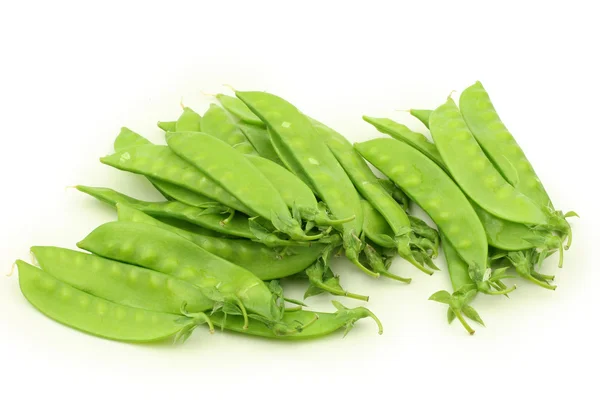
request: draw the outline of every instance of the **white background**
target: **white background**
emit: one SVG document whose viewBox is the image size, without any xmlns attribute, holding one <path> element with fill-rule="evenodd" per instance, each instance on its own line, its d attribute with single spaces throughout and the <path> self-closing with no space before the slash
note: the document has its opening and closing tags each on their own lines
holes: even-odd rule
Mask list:
<svg viewBox="0 0 600 400">
<path fill-rule="evenodd" d="M 575 240 L 557 277 L 558 291 L 550 292 L 523 282 L 510 299 L 479 296 L 474 304 L 488 325 L 470 338 L 457 323 L 446 324 L 444 306 L 426 300 L 432 292 L 450 286 L 444 270 L 430 278 L 398 260 L 392 270 L 415 278 L 410 285 L 370 279 L 343 262 L 336 265 L 346 289 L 372 295 L 368 306 L 384 321 L 385 333 L 378 337 L 374 323 L 363 319 L 344 340 L 340 334 L 307 343 L 275 343 L 227 333 L 211 335 L 200 328 L 184 346 L 137 346 L 98 339 L 61 326 L 38 313 L 21 297 L 16 276 L 0 279 L 0 397 L 56 394 L 63 398 L 254 398 L 456 398 L 521 398 L 554 394 L 585 398 L 597 380 L 598 338 L 598 263 L 592 260 L 598 215 L 596 150 L 599 102 L 598 24 L 591 1 L 448 2 L 410 1 L 339 3 L 328 2 L 198 1 L 169 1 L 158 7 L 146 2 L 3 2 L 0 8 L 1 61 L 0 66 L 1 193 L 0 270 L 8 272 L 15 258 L 28 259 L 28 248 L 33 245 L 72 246 L 99 224 L 115 218 L 114 212 L 66 186 L 78 184 L 109 186 L 146 199 L 160 199 L 142 179 L 99 164 L 98 158 L 111 152 L 113 139 L 124 125 L 156 141 L 163 140 L 155 121 L 176 119 L 180 101 L 203 112 L 210 100 L 200 92 L 218 92 L 226 82 L 241 90 L 267 90 L 278 94 L 355 141 L 381 136 L 360 118 L 362 114 L 390 117 L 421 131 L 417 122 L 396 109 L 436 107 L 453 90 L 460 90 L 481 79 L 506 124 L 518 139 L 559 209 L 578 211 L 582 219 L 572 220 Z M 316 309 L 331 310 L 330 298 L 323 296 L 309 301 Z M 556 259 L 548 260 L 546 270 L 554 272 Z M 341 299 L 346 305 L 360 305 L 358 301 Z"/>
</svg>

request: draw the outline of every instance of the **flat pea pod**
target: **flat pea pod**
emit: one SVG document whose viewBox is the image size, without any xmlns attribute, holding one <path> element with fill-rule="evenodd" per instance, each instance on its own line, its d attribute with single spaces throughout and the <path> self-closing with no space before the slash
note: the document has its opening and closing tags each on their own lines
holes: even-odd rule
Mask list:
<svg viewBox="0 0 600 400">
<path fill-rule="evenodd" d="M 533 237 L 533 231 L 526 225 L 500 219 L 484 210 L 471 200 L 471 204 L 479 216 L 484 228 L 490 245 L 497 248 L 508 250 L 520 250 L 530 248 L 534 246 L 531 242 L 525 239 Z M 415 141 L 407 137 L 403 141 L 420 151 L 419 145 L 423 140 L 427 140 L 425 136 L 421 134 L 417 134 L 423 139 Z M 440 156 L 437 160 L 429 157 L 439 165 L 449 174 L 449 172 Z M 411 221 L 413 228 L 416 221 Z M 426 151 L 422 154 L 428 155 Z"/>
<path fill-rule="evenodd" d="M 339 225 L 349 221 L 347 220 L 331 220 L 323 206 L 321 207 L 310 188 L 300 179 L 288 170 L 276 163 L 262 157 L 248 156 L 248 160 L 268 179 L 279 192 L 289 209 L 297 209 L 304 220 L 312 221 L 317 225 L 331 226 L 332 225 Z"/>
<path fill-rule="evenodd" d="M 420 270 L 430 275 L 434 273 L 421 264 L 413 254 L 411 243 L 411 223 L 405 211 L 381 185 L 379 181 L 363 159 L 356 151 L 347 139 L 334 130 L 311 118 L 314 127 L 321 136 L 358 191 L 385 219 L 393 232 L 391 237 L 395 243 L 398 254 Z M 423 256 L 430 257 L 426 252 Z"/>
<path fill-rule="evenodd" d="M 335 313 L 314 312 L 302 310 L 286 312 L 282 320 L 287 325 L 292 326 L 297 325 L 302 328 L 298 332 L 291 335 L 286 335 L 285 332 L 276 332 L 269 326 L 252 320 L 247 330 L 243 330 L 243 320 L 238 317 L 232 317 L 228 316 L 225 320 L 221 315 L 213 315 L 211 318 L 214 324 L 228 330 L 265 338 L 283 340 L 301 340 L 314 339 L 331 334 L 345 327 L 344 337 L 351 330 L 356 322 L 361 319 L 370 317 L 377 323 L 380 336 L 383 332 L 383 327 L 380 321 L 371 311 L 364 307 L 359 307 L 351 309 L 347 308 L 337 301 L 333 301 L 334 306 L 338 309 Z"/>
<path fill-rule="evenodd" d="M 434 162 L 419 151 L 404 142 L 393 139 L 379 138 L 360 143 L 355 143 L 355 147 L 363 157 L 401 188 L 404 192 L 428 214 L 440 229 L 449 239 L 462 257 L 468 264 L 471 277 L 478 282 L 483 282 L 487 268 L 487 256 L 488 246 L 484 229 L 477 215 L 465 195 L 449 176 Z"/>
<path fill-rule="evenodd" d="M 89 251 L 100 256 L 127 263 L 137 265 L 167 274 L 191 283 L 203 289 L 205 294 L 214 292 L 214 299 L 236 302 L 239 306 L 271 320 L 281 320 L 281 312 L 270 289 L 257 277 L 247 270 L 213 254 L 175 233 L 158 227 L 142 223 L 115 221 L 106 223 L 98 227 L 77 244 L 79 248 Z"/>
<path fill-rule="evenodd" d="M 238 126 L 256 150 L 261 157 L 268 159 L 281 165 L 284 165 L 277 153 L 270 140 L 266 128 L 263 128 L 242 122 L 238 122 Z"/>
<path fill-rule="evenodd" d="M 387 118 L 378 118 L 363 116 L 363 120 L 371 124 L 381 132 L 386 134 L 396 139 L 407 143 L 416 148 L 435 162 L 444 169 L 446 169 L 445 164 L 435 144 L 430 142 L 424 135 L 414 132 L 404 125 Z"/>
<path fill-rule="evenodd" d="M 148 224 L 160 227 L 178 234 L 213 254 L 227 260 L 248 270 L 262 280 L 268 280 L 284 278 L 301 272 L 311 265 L 322 254 L 327 246 L 323 244 L 314 244 L 309 247 L 291 246 L 286 248 L 285 253 L 281 254 L 273 249 L 259 243 L 246 240 L 219 238 L 189 232 L 163 223 L 140 211 L 122 204 L 117 204 L 118 217 L 119 221 L 128 221 Z"/>
<path fill-rule="evenodd" d="M 222 94 L 217 94 L 216 97 L 224 109 L 245 123 L 263 128 L 265 128 L 265 125 L 262 120 L 255 115 L 246 105 L 244 102 L 235 97 L 229 96 Z"/>
<path fill-rule="evenodd" d="M 249 215 L 262 217 L 272 222 L 276 229 L 288 235 L 294 240 L 312 240 L 320 238 L 322 234 L 310 236 L 306 235 L 300 226 L 300 222 L 293 218 L 287 206 L 278 191 L 268 179 L 243 155 L 222 141 L 204 133 L 183 132 L 166 136 L 168 145 L 177 154 L 219 183 L 232 195 L 242 202 L 245 208 L 252 210 Z"/>
<path fill-rule="evenodd" d="M 203 120 L 202 130 L 186 130 L 189 132 L 202 132 L 213 136 L 223 141 L 243 154 L 251 154 L 256 155 L 258 154 L 252 145 L 244 134 L 230 117 L 224 109 L 215 104 L 211 104 L 209 108 L 204 115 Z"/>
<path fill-rule="evenodd" d="M 218 210 L 203 209 L 190 206 L 186 204 L 174 201 L 166 202 L 147 202 L 130 197 L 109 188 L 93 187 L 79 185 L 74 188 L 82 192 L 92 196 L 101 201 L 114 207 L 119 203 L 123 204 L 155 217 L 165 217 L 188 222 L 197 225 L 200 229 L 195 232 L 208 236 L 215 236 L 213 231 L 224 235 L 240 237 L 260 242 L 271 247 L 295 245 L 310 246 L 309 242 L 296 242 L 280 239 L 273 234 L 266 233 L 259 238 L 256 232 L 252 229 L 247 216 L 236 213 L 224 220 Z"/>
<path fill-rule="evenodd" d="M 153 178 L 147 178 L 163 196 L 170 200 L 176 200 L 192 206 L 199 207 L 206 203 L 214 201 L 210 198 L 168 182 L 161 181 Z M 152 144 L 149 140 L 125 127 L 121 129 L 121 130 L 114 143 L 114 150 L 117 152 L 125 150 L 142 145 Z"/>
<path fill-rule="evenodd" d="M 202 117 L 195 111 L 188 107 L 183 107 L 183 111 L 178 119 L 175 124 L 175 132 L 190 131 L 202 131 Z"/>
<path fill-rule="evenodd" d="M 430 128 L 432 136 L 446 166 L 457 183 L 471 199 L 488 212 L 504 220 L 534 225 L 545 225 L 549 222 L 546 214 L 531 200 L 508 183 L 502 176 L 487 157 L 470 131 L 454 101 L 450 97 L 446 103 L 440 106 L 430 115 Z"/>
<path fill-rule="evenodd" d="M 111 260 L 94 255 L 64 248 L 48 246 L 33 246 L 31 251 L 36 260 L 44 271 L 61 281 L 95 296 L 126 306 L 141 308 L 152 311 L 176 314 L 180 313 L 182 304 L 186 304 L 185 308 L 187 312 L 200 312 L 212 309 L 215 302 L 205 296 L 198 287 L 168 275 L 153 270 Z"/>
<path fill-rule="evenodd" d="M 246 207 L 216 182 L 179 157 L 167 146 L 149 144 L 126 149 L 100 159 L 102 163 L 122 170 L 139 174 L 173 184 L 208 197 L 231 208 L 249 215 L 250 211 Z"/>
<path fill-rule="evenodd" d="M 68 326 L 93 335 L 114 340 L 130 342 L 151 342 L 160 341 L 173 337 L 186 339 L 196 326 L 207 321 L 203 317 L 191 315 L 185 316 L 151 311 L 117 304 L 82 291 L 60 281 L 42 270 L 19 260 L 15 263 L 18 267 L 20 289 L 27 300 L 42 313 L 54 320 Z"/>
<path fill-rule="evenodd" d="M 410 108 L 409 113 L 420 121 L 427 128 L 429 128 L 429 121 L 431 114 L 433 110 L 425 109 L 411 109 Z"/>
<path fill-rule="evenodd" d="M 542 183 L 524 152 L 501 120 L 492 103 L 489 95 L 481 83 L 477 82 L 463 91 L 459 99 L 460 111 L 467 125 L 478 143 L 495 165 L 498 170 L 509 183 L 540 207 L 551 214 L 551 226 L 567 235 L 568 239 L 566 250 L 570 247 L 572 239 L 571 227 L 566 220 L 565 216 L 576 215 L 572 213 L 565 215 L 561 212 L 555 211 L 551 200 Z"/>
<path fill-rule="evenodd" d="M 319 196 L 326 203 L 334 218 L 339 219 L 354 217 L 352 221 L 342 225 L 343 239 L 346 256 L 365 273 L 376 277 L 380 276 L 362 265 L 359 260 L 359 255 L 363 245 L 360 239 L 363 221 L 362 208 L 359 195 L 345 172 L 324 142 L 320 139 L 311 121 L 294 106 L 282 98 L 266 92 L 242 92 L 236 91 L 236 96 L 247 105 L 249 109 L 267 125 L 270 139 L 284 164 L 306 182 Z"/>
</svg>

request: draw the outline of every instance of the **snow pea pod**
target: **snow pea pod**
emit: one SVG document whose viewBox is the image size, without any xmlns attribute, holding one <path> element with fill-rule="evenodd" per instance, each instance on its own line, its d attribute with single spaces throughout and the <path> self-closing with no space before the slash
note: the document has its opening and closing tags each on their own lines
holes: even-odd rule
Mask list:
<svg viewBox="0 0 600 400">
<path fill-rule="evenodd" d="M 263 128 L 242 122 L 238 122 L 238 126 L 245 135 L 261 157 L 268 159 L 281 165 L 284 165 L 277 153 L 270 140 L 266 128 Z"/>
<path fill-rule="evenodd" d="M 271 222 L 277 230 L 288 235 L 294 240 L 313 240 L 321 238 L 323 234 L 311 235 L 306 235 L 300 226 L 300 222 L 293 217 L 278 191 L 268 179 L 243 155 L 222 141 L 204 133 L 184 132 L 180 133 L 167 135 L 167 142 L 173 151 L 218 182 L 247 208 L 252 211 L 249 215 L 262 217 Z M 238 171 L 237 175 L 232 171 Z"/>
<path fill-rule="evenodd" d="M 363 120 L 364 120 L 372 125 L 381 132 L 391 136 L 395 139 L 402 141 L 416 148 L 435 162 L 441 167 L 446 170 L 446 166 L 435 144 L 430 142 L 425 136 L 419 133 L 411 131 L 409 128 L 390 119 L 386 118 L 378 118 L 363 116 Z"/>
<path fill-rule="evenodd" d="M 160 227 L 178 234 L 213 254 L 227 260 L 248 270 L 262 280 L 278 279 L 302 272 L 314 262 L 322 253 L 328 245 L 322 244 L 314 244 L 310 247 L 292 246 L 287 247 L 283 253 L 277 251 L 262 244 L 246 240 L 219 238 L 189 232 L 163 223 L 140 211 L 122 204 L 117 204 L 118 217 L 119 221 L 128 221 L 148 224 Z"/>
<path fill-rule="evenodd" d="M 243 330 L 243 322 L 241 318 L 228 316 L 225 320 L 221 315 L 215 315 L 211 316 L 213 323 L 228 330 L 271 339 L 290 340 L 299 340 L 314 339 L 328 335 L 345 327 L 344 337 L 350 331 L 358 320 L 369 317 L 373 319 L 378 325 L 380 336 L 383 332 L 383 326 L 377 317 L 369 310 L 363 307 L 359 307 L 351 309 L 347 308 L 337 301 L 333 301 L 334 306 L 338 309 L 335 313 L 312 312 L 302 310 L 287 312 L 284 315 L 282 321 L 290 326 L 299 325 L 299 332 L 292 335 L 280 334 L 275 333 L 270 326 L 254 321 L 250 323 L 248 329 Z"/>
<path fill-rule="evenodd" d="M 298 242 L 281 239 L 274 234 L 267 232 L 256 232 L 247 216 L 236 213 L 229 217 L 224 221 L 217 206 L 213 208 L 196 208 L 176 201 L 164 202 L 147 202 L 130 197 L 109 188 L 93 187 L 79 185 L 74 188 L 82 192 L 92 196 L 101 201 L 114 207 L 119 203 L 123 204 L 155 217 L 167 217 L 189 222 L 207 230 L 197 232 L 207 236 L 216 236 L 211 231 L 226 235 L 244 238 L 259 242 L 271 247 L 295 245 L 300 246 L 310 246 L 309 242 Z M 329 241 L 330 237 L 322 240 Z"/>
<path fill-rule="evenodd" d="M 445 103 L 434 110 L 430 118 L 430 129 L 436 146 L 439 151 L 446 166 L 457 183 L 471 199 L 488 212 L 502 219 L 515 222 L 534 225 L 547 225 L 549 221 L 543 210 L 522 193 L 518 191 L 505 180 L 485 154 L 472 134 L 453 100 L 449 98 Z"/>
<path fill-rule="evenodd" d="M 418 259 L 431 256 L 425 251 L 421 256 L 414 257 L 413 253 L 418 251 L 412 242 L 412 233 L 410 221 L 405 211 L 381 185 L 379 181 L 363 159 L 342 135 L 318 121 L 311 119 L 315 128 L 345 171 L 360 194 L 384 217 L 393 233 L 389 238 L 395 242 L 398 254 L 420 270 L 430 275 L 433 272 L 421 264 Z M 363 201 L 363 211 L 365 204 Z"/>
<path fill-rule="evenodd" d="M 204 293 L 209 293 L 213 300 L 237 304 L 246 317 L 245 309 L 276 322 L 281 319 L 281 312 L 271 291 L 260 279 L 247 270 L 213 254 L 175 233 L 158 227 L 142 223 L 115 221 L 106 223 L 95 229 L 81 241 L 77 243 L 78 247 L 103 257 L 155 270 L 191 283 L 203 289 Z"/>
<path fill-rule="evenodd" d="M 185 340 L 199 324 L 208 322 L 205 314 L 201 313 L 196 314 L 180 315 L 151 311 L 117 304 L 85 292 L 60 281 L 42 270 L 17 259 L 16 263 L 19 273 L 19 283 L 21 291 L 27 300 L 42 313 L 52 319 L 65 325 L 96 336 L 119 341 L 134 342 L 150 342 L 161 341 L 171 337 Z"/>
<path fill-rule="evenodd" d="M 219 184 L 176 155 L 168 146 L 150 144 L 133 147 L 101 158 L 101 162 L 121 170 L 127 171 L 168 182 L 208 197 L 230 208 L 249 214 L 250 212 L 243 204 L 230 194 Z"/>
<path fill-rule="evenodd" d="M 148 179 L 164 197 L 170 200 L 176 200 L 192 206 L 199 207 L 207 203 L 214 201 L 210 198 L 200 194 L 181 187 L 169 182 L 160 181 L 160 180 L 148 177 Z M 149 140 L 125 127 L 124 126 L 115 140 L 114 145 L 114 150 L 117 152 L 141 145 L 153 144 Z"/>
<path fill-rule="evenodd" d="M 427 128 L 429 128 L 429 121 L 431 114 L 434 110 L 424 109 L 411 109 L 410 108 L 409 113 L 420 121 Z"/>
<path fill-rule="evenodd" d="M 213 309 L 214 302 L 203 294 L 200 288 L 182 280 L 173 277 L 153 270 L 111 260 L 94 255 L 63 248 L 48 246 L 33 246 L 30 251 L 43 270 L 57 279 L 78 289 L 118 304 L 159 312 L 178 314 L 185 302 L 187 312 L 200 312 Z"/>
<path fill-rule="evenodd" d="M 378 277 L 379 275 L 371 271 L 361 264 L 359 260 L 359 255 L 363 245 L 360 238 L 363 220 L 362 209 L 359 196 L 351 181 L 328 148 L 319 138 L 310 120 L 294 106 L 282 98 L 266 92 L 242 92 L 236 91 L 236 96 L 247 105 L 249 109 L 267 125 L 270 138 L 279 156 L 289 169 L 306 182 L 310 182 L 309 187 L 314 190 L 327 205 L 335 219 L 344 219 L 354 216 L 353 220 L 342 226 L 344 248 L 347 257 L 364 272 L 371 276 Z"/>
<path fill-rule="evenodd" d="M 258 117 L 248 108 L 244 102 L 235 97 L 229 96 L 222 94 L 217 94 L 216 97 L 225 110 L 226 110 L 244 123 L 256 126 L 260 128 L 266 128 L 262 120 Z"/>
<path fill-rule="evenodd" d="M 469 273 L 475 282 L 484 282 L 486 278 L 488 246 L 484 229 L 477 215 L 468 200 L 460 189 L 448 175 L 434 162 L 419 151 L 404 142 L 393 139 L 381 138 L 354 144 L 361 155 L 397 185 L 431 217 L 438 227 L 448 238 L 469 266 Z"/>
</svg>

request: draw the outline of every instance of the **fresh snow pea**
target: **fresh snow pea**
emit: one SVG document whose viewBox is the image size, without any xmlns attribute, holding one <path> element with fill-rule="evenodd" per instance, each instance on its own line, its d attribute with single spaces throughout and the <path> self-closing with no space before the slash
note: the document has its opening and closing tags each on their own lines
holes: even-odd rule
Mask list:
<svg viewBox="0 0 600 400">
<path fill-rule="evenodd" d="M 248 108 L 244 102 L 239 99 L 235 97 L 229 96 L 222 94 L 217 94 L 216 97 L 225 110 L 226 110 L 244 123 L 260 127 L 261 128 L 265 128 L 265 125 L 262 120 L 258 117 Z"/>
<path fill-rule="evenodd" d="M 136 266 L 69 249 L 49 246 L 33 246 L 30 251 L 43 270 L 57 279 L 78 289 L 118 304 L 159 312 L 178 314 L 184 303 L 186 312 L 202 312 L 213 308 L 214 302 L 205 296 L 200 288 L 189 283 L 159 272 Z"/>
<path fill-rule="evenodd" d="M 457 183 L 471 199 L 488 212 L 504 220 L 534 225 L 547 225 L 549 221 L 543 210 L 527 197 L 512 186 L 505 180 L 485 154 L 472 134 L 453 100 L 449 98 L 446 102 L 435 110 L 430 116 L 430 130 L 436 146 L 439 151 L 446 166 Z"/>
<path fill-rule="evenodd" d="M 365 273 L 376 277 L 380 276 L 368 269 L 359 262 L 359 255 L 363 245 L 360 238 L 363 220 L 360 198 L 348 176 L 325 144 L 319 138 L 310 120 L 294 106 L 280 97 L 264 92 L 242 92 L 236 91 L 236 96 L 247 105 L 249 109 L 267 125 L 270 139 L 284 164 L 306 182 L 319 196 L 326 203 L 334 218 L 339 219 L 354 217 L 352 221 L 342 225 L 343 240 L 346 256 Z"/>
<path fill-rule="evenodd" d="M 109 188 L 93 187 L 79 185 L 74 188 L 82 192 L 90 195 L 101 201 L 114 207 L 119 203 L 129 206 L 154 217 L 165 217 L 189 222 L 210 231 L 216 232 L 226 235 L 250 239 L 264 244 L 271 247 L 286 246 L 310 246 L 309 242 L 299 242 L 284 240 L 271 233 L 254 221 L 245 216 L 238 213 L 232 214 L 224 221 L 221 215 L 222 210 L 217 206 L 210 208 L 197 208 L 176 201 L 164 202 L 148 202 L 132 198 Z M 210 232 L 199 231 L 202 235 L 216 236 Z M 324 242 L 335 239 L 327 238 Z"/>
<path fill-rule="evenodd" d="M 127 221 L 143 223 L 154 225 L 178 234 L 213 254 L 227 260 L 248 270 L 262 280 L 269 280 L 282 278 L 302 272 L 314 262 L 322 253 L 327 245 L 321 244 L 314 244 L 310 247 L 290 246 L 285 248 L 284 255 L 262 244 L 247 240 L 219 238 L 189 232 L 163 223 L 140 211 L 122 204 L 117 204 L 118 217 L 119 221 Z"/>
<path fill-rule="evenodd" d="M 117 221 L 106 223 L 95 229 L 81 241 L 77 243 L 78 247 L 103 257 L 155 270 L 191 283 L 203 289 L 204 294 L 209 293 L 212 300 L 236 304 L 247 320 L 246 309 L 272 321 L 280 321 L 282 314 L 271 291 L 260 279 L 247 270 L 209 252 L 177 234 L 168 230 L 142 223 Z"/>
<path fill-rule="evenodd" d="M 184 132 L 180 133 L 167 135 L 167 142 L 174 152 L 192 164 L 221 185 L 251 211 L 251 216 L 259 216 L 271 222 L 277 230 L 288 235 L 294 240 L 312 240 L 319 239 L 322 235 L 306 235 L 300 226 L 300 222 L 292 216 L 287 206 L 278 191 L 268 179 L 243 155 L 222 141 L 204 133 Z"/>
<path fill-rule="evenodd" d="M 385 219 L 392 230 L 392 235 L 388 237 L 395 243 L 398 254 L 420 270 L 430 275 L 432 271 L 425 267 L 417 260 L 424 257 L 429 258 L 430 255 L 426 252 L 420 256 L 414 257 L 413 252 L 419 252 L 419 247 L 415 247 L 412 241 L 413 236 L 410 221 L 405 211 L 381 185 L 379 181 L 363 159 L 355 150 L 352 145 L 342 135 L 318 121 L 311 119 L 316 130 L 321 136 L 358 191 Z"/>
<path fill-rule="evenodd" d="M 410 108 L 409 113 L 420 121 L 427 128 L 429 128 L 429 121 L 432 111 L 433 110 L 423 109 L 411 109 Z"/>
<path fill-rule="evenodd" d="M 204 313 L 181 315 L 158 312 L 117 304 L 75 288 L 55 278 L 46 272 L 18 259 L 16 263 L 18 268 L 20 289 L 27 300 L 41 312 L 50 318 L 65 325 L 96 336 L 114 340 L 130 342 L 151 342 L 160 341 L 173 337 L 177 340 L 185 340 L 198 325 L 209 322 Z"/>
<path fill-rule="evenodd" d="M 268 159 L 281 165 L 284 165 L 277 153 L 271 142 L 266 128 L 263 128 L 242 122 L 238 122 L 238 128 L 242 131 L 261 157 Z"/>
<path fill-rule="evenodd" d="M 167 146 L 149 144 L 134 147 L 100 158 L 101 162 L 121 170 L 127 171 L 168 182 L 208 197 L 230 208 L 247 214 L 251 213 L 246 207 L 216 182 L 179 157 Z"/>
<path fill-rule="evenodd" d="M 148 178 L 149 180 L 163 196 L 170 200 L 176 200 L 192 206 L 199 207 L 207 203 L 215 201 L 210 198 L 200 194 L 173 184 L 173 183 L 161 181 L 153 178 Z M 149 140 L 125 127 L 121 129 L 121 130 L 114 143 L 114 150 L 117 152 L 141 145 L 153 144 Z"/>
<path fill-rule="evenodd" d="M 178 119 L 175 124 L 175 132 L 192 131 L 202 131 L 202 117 L 192 109 L 188 107 L 183 107 L 183 111 L 181 115 Z"/>
<path fill-rule="evenodd" d="M 369 317 L 375 320 L 379 329 L 378 333 L 383 334 L 383 326 L 377 317 L 369 310 L 363 307 L 359 307 L 351 309 L 347 308 L 337 301 L 333 301 L 334 306 L 338 309 L 335 313 L 314 312 L 302 310 L 287 312 L 285 313 L 282 321 L 290 326 L 298 325 L 300 331 L 295 335 L 276 334 L 269 326 L 252 321 L 249 325 L 248 329 L 243 330 L 243 321 L 240 317 L 229 316 L 225 319 L 220 315 L 211 316 L 213 323 L 226 329 L 250 335 L 273 339 L 290 340 L 299 340 L 314 339 L 328 335 L 337 331 L 345 327 L 344 337 L 350 331 L 358 320 Z"/>
</svg>

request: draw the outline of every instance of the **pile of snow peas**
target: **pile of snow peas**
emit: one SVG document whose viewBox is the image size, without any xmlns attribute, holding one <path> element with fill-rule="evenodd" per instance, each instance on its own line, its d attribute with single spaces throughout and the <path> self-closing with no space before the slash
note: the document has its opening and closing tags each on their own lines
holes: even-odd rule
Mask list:
<svg viewBox="0 0 600 400">
<path fill-rule="evenodd" d="M 448 322 L 457 319 L 471 335 L 475 332 L 466 319 L 484 323 L 471 304 L 477 294 L 506 295 L 517 288 L 504 282 L 508 279 L 524 279 L 547 289 L 555 290 L 554 276 L 541 272 L 542 261 L 558 251 L 561 268 L 564 250 L 571 246 L 572 234 L 567 218 L 577 214 L 556 210 L 525 154 L 500 119 L 484 87 L 478 82 L 461 92 L 458 106 L 451 97 L 435 110 L 410 110 L 430 131 L 432 140 L 390 119 L 364 116 L 363 120 L 388 136 L 352 144 L 341 134 L 309 116 L 281 97 L 266 92 L 234 91 L 235 97 L 219 93 L 203 115 L 186 106 L 177 120 L 157 123 L 164 133 L 166 144 L 156 144 L 125 127 L 114 140 L 114 152 L 100 159 L 103 164 L 146 178 L 165 199 L 161 202 L 143 201 L 107 187 L 75 186 L 78 190 L 115 208 L 116 220 L 98 226 L 76 244 L 79 250 L 47 246 L 32 246 L 33 265 L 17 259 L 20 289 L 27 300 L 42 313 L 59 322 L 92 335 L 125 342 L 185 341 L 199 325 L 279 340 L 322 338 L 343 328 L 347 333 L 360 318 L 371 317 L 383 333 L 381 321 L 367 307 L 348 308 L 334 299 L 335 313 L 309 311 L 304 301 L 286 297 L 280 283 L 287 278 L 306 281 L 305 298 L 323 294 L 369 301 L 369 296 L 346 290 L 330 266 L 336 256 L 343 255 L 370 278 L 389 278 L 408 285 L 412 280 L 389 270 L 396 255 L 429 276 L 439 270 L 434 261 L 442 248 L 452 289 L 435 292 L 429 299 L 448 305 Z M 421 207 L 436 225 L 436 229 L 414 215 L 415 207 Z"/>
</svg>

